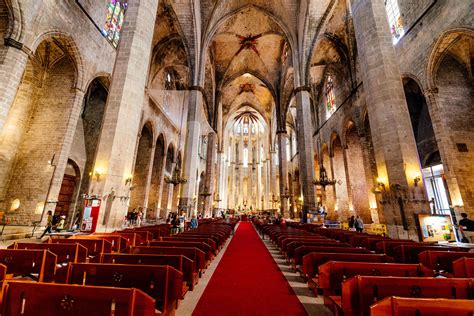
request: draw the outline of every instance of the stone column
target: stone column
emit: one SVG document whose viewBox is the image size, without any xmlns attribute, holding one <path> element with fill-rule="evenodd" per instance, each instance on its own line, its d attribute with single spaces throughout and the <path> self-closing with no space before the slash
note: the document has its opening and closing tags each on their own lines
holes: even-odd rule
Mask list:
<svg viewBox="0 0 474 316">
<path fill-rule="evenodd" d="M 164 149 L 164 154 L 162 160 L 161 170 L 158 171 L 158 188 L 156 194 L 156 202 L 157 200 L 155 212 L 157 218 L 160 217 L 165 218 L 166 213 L 163 209 L 162 200 L 162 195 L 164 187 L 164 186 L 168 184 L 164 181 L 164 179 L 166 171 L 166 163 L 168 151 Z"/>
<path fill-rule="evenodd" d="M 287 197 L 283 197 L 284 194 L 289 192 L 288 173 L 287 147 L 286 145 L 288 136 L 286 130 L 281 130 L 277 132 L 277 138 L 279 150 L 279 163 L 280 185 L 280 203 L 281 201 L 280 209 L 281 213 L 285 218 L 289 218 L 289 214 L 288 199 Z"/>
<path fill-rule="evenodd" d="M 299 156 L 299 171 L 300 183 L 303 195 L 303 203 L 302 207 L 303 219 L 305 222 L 307 212 L 315 210 L 317 206 L 315 195 L 315 187 L 313 183 L 314 179 L 314 162 L 313 139 L 313 127 L 311 119 L 312 115 L 309 88 L 308 90 L 296 89 L 296 118 L 298 123 L 297 130 L 297 145 Z"/>
<path fill-rule="evenodd" d="M 132 172 L 136 142 L 136 136 L 139 132 L 144 93 L 150 57 L 153 32 L 145 31 L 154 29 L 158 0 L 137 0 L 130 3 L 127 10 L 126 21 L 123 28 L 121 41 L 118 50 L 111 82 L 95 164 L 95 169 L 100 168 L 104 174 L 100 181 L 92 182 L 92 192 L 101 196 L 129 196 L 129 188 L 125 186 L 125 180 Z M 101 208 L 99 225 L 115 228 L 120 226 L 124 215 L 127 213 L 127 204 L 116 198 L 109 198 L 101 203 Z"/>
<path fill-rule="evenodd" d="M 185 141 L 183 177 L 188 181 L 182 185 L 179 205 L 179 209 L 187 212 L 189 218 L 194 207 L 193 203 L 193 199 L 195 192 L 197 183 L 196 174 L 199 162 L 199 151 L 200 133 L 201 129 L 200 122 L 201 110 L 203 99 L 202 93 L 199 89 L 199 87 L 193 87 L 189 94 L 189 100 L 186 129 L 187 128 Z"/>
<path fill-rule="evenodd" d="M 151 179 L 152 175 L 154 158 L 155 154 L 156 146 L 156 142 L 153 142 L 152 146 L 150 150 L 150 159 L 148 163 L 148 170 L 145 181 L 144 194 L 142 205 L 143 207 L 142 213 L 142 218 L 146 218 L 146 214 L 148 209 L 148 200 L 151 184 Z"/>
<path fill-rule="evenodd" d="M 204 214 L 211 216 L 212 212 L 214 192 L 214 179 L 216 175 L 215 171 L 216 171 L 215 167 L 216 157 L 216 144 L 217 136 L 215 132 L 209 132 L 208 135 L 208 140 L 206 160 L 206 171 L 205 176 L 204 191 L 211 194 L 204 197 Z"/>
<path fill-rule="evenodd" d="M 269 181 L 270 197 L 272 200 L 277 198 L 278 192 L 277 193 L 276 176 L 277 176 L 276 171 L 277 154 L 273 147 L 274 149 L 270 150 L 269 167 Z M 275 202 L 271 201 L 271 208 L 274 209 L 275 207 Z"/>
<path fill-rule="evenodd" d="M 440 154 L 443 164 L 443 168 L 450 196 L 453 206 L 458 213 L 465 212 L 469 214 L 469 218 L 474 217 L 474 207 L 473 198 L 468 198 L 473 195 L 468 193 L 470 185 L 461 185 L 465 177 L 471 178 L 468 172 L 462 171 L 462 167 L 456 167 L 456 164 L 463 166 L 458 157 L 459 153 L 457 150 L 453 150 L 455 146 L 452 135 L 447 130 L 442 118 L 443 112 L 439 105 L 438 96 L 438 89 L 428 89 L 425 94 L 427 104 L 435 133 Z"/>
<path fill-rule="evenodd" d="M 414 183 L 413 179 L 421 174 L 417 150 L 413 134 L 396 55 L 394 49 L 388 24 L 383 0 L 351 0 L 354 25 L 365 93 L 370 122 L 378 176 L 380 181 L 384 183 L 386 192 L 385 197 L 388 203 L 383 205 L 386 223 L 391 237 L 418 239 L 414 214 L 429 209 L 426 205 L 412 203 L 406 199 L 408 191 L 413 187 Z"/>
<path fill-rule="evenodd" d="M 0 76 L 1 80 L 0 99 L 0 135 L 3 135 L 3 128 L 7 118 L 10 108 L 12 105 L 21 81 L 28 59 L 28 52 L 31 51 L 22 44 L 11 38 L 5 38 L 5 45 L 0 48 Z"/>
<path fill-rule="evenodd" d="M 217 157 L 216 174 L 217 184 L 215 189 L 216 195 L 216 199 L 218 196 L 221 201 L 220 201 L 216 203 L 216 208 L 220 209 L 221 207 L 222 209 L 222 203 L 223 197 L 224 195 L 222 191 L 225 186 L 224 180 L 225 178 L 225 170 L 224 168 L 225 162 L 223 158 L 225 153 L 221 150 L 217 150 Z"/>
</svg>

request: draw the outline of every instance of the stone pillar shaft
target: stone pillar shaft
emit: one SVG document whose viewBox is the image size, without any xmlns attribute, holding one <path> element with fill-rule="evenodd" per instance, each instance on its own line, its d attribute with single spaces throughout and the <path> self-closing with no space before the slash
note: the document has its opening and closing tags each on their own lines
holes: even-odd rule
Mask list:
<svg viewBox="0 0 474 316">
<path fill-rule="evenodd" d="M 296 112 L 298 125 L 297 132 L 297 145 L 299 156 L 299 171 L 300 183 L 303 194 L 303 210 L 308 211 L 317 209 L 316 208 L 315 187 L 313 183 L 314 179 L 314 163 L 313 138 L 313 132 L 310 96 L 309 91 L 301 91 L 296 94 Z"/>
<path fill-rule="evenodd" d="M 129 195 L 129 188 L 125 186 L 125 180 L 132 172 L 133 162 L 143 103 L 148 62 L 143 62 L 150 60 L 151 47 L 153 32 L 143 32 L 154 28 L 157 9 L 158 0 L 136 0 L 129 4 L 127 11 L 126 22 L 123 27 L 121 40 L 118 50 L 105 112 L 102 130 L 95 163 L 95 168 L 103 169 L 104 175 L 100 182 L 93 183 L 92 187 L 95 193 L 103 196 L 107 194 L 125 196 Z M 109 227 L 119 227 L 127 210 L 127 205 L 118 199 L 108 199 L 101 204 L 100 223 L 106 222 Z"/>
<path fill-rule="evenodd" d="M 367 104 L 374 148 L 378 177 L 390 194 L 391 203 L 384 205 L 385 218 L 388 225 L 389 235 L 395 237 L 406 237 L 417 239 L 418 235 L 413 214 L 422 210 L 425 205 L 416 205 L 405 201 L 403 197 L 413 184 L 413 179 L 417 176 L 421 176 L 420 167 L 416 145 L 413 134 L 396 55 L 393 45 L 386 15 L 384 0 L 351 0 L 351 4 L 355 31 L 362 72 L 362 76 Z"/>
<path fill-rule="evenodd" d="M 206 171 L 205 176 L 204 191 L 211 194 L 204 198 L 204 209 L 205 215 L 212 216 L 212 208 L 214 192 L 214 187 L 213 182 L 216 175 L 215 170 L 216 148 L 216 144 L 217 136 L 215 132 L 210 132 L 208 135 L 208 139 L 206 161 Z"/>
<path fill-rule="evenodd" d="M 286 218 L 290 217 L 289 216 L 288 198 L 283 196 L 285 194 L 289 192 L 288 173 L 287 147 L 287 140 L 288 136 L 286 131 L 278 131 L 277 134 L 277 138 L 279 150 L 279 163 L 280 185 L 280 201 L 281 205 L 280 206 L 281 214 Z"/>
</svg>

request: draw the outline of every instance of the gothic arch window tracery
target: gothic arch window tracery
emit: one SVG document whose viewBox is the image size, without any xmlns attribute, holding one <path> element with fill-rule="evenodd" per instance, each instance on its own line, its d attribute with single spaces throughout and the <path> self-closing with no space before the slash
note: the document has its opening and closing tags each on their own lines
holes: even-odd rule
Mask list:
<svg viewBox="0 0 474 316">
<path fill-rule="evenodd" d="M 328 118 L 335 112 L 336 108 L 334 90 L 334 83 L 331 75 L 328 75 L 326 80 L 325 93 L 325 106 L 327 115 L 327 119 Z"/>
<path fill-rule="evenodd" d="M 392 41 L 394 45 L 402 38 L 405 33 L 403 25 L 397 0 L 385 0 L 385 4 L 387 16 L 388 21 L 390 26 L 390 30 L 392 35 Z"/>
<path fill-rule="evenodd" d="M 104 25 L 101 31 L 104 37 L 115 47 L 117 47 L 120 40 L 121 32 L 126 10 L 128 6 L 128 0 L 109 0 L 107 6 L 106 20 Z"/>
</svg>

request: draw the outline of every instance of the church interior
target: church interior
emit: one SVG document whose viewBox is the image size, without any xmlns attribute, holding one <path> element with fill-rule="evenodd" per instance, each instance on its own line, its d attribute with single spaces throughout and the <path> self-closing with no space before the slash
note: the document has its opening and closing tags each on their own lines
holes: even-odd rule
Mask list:
<svg viewBox="0 0 474 316">
<path fill-rule="evenodd" d="M 0 0 L 0 151 L 0 315 L 144 315 L 447 315 L 473 315 L 474 307 L 474 0 L 427 0 Z"/>
</svg>

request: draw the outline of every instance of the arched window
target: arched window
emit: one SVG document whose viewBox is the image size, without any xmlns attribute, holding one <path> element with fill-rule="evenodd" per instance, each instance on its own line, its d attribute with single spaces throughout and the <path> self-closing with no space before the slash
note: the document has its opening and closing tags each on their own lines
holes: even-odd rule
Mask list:
<svg viewBox="0 0 474 316">
<path fill-rule="evenodd" d="M 124 20 L 126 10 L 128 6 L 128 0 L 109 0 L 107 7 L 107 12 L 105 24 L 101 31 L 102 31 L 103 36 L 107 38 L 107 40 L 111 42 L 114 47 L 117 47 L 120 40 L 120 34 Z"/>
<path fill-rule="evenodd" d="M 327 77 L 325 91 L 325 101 L 327 114 L 327 118 L 328 118 L 335 112 L 336 108 L 335 104 L 334 87 L 333 79 L 332 79 L 331 75 L 328 75 Z"/>
<path fill-rule="evenodd" d="M 235 126 L 235 133 L 240 134 L 241 132 L 241 123 L 237 123 Z"/>
<path fill-rule="evenodd" d="M 248 149 L 246 145 L 243 150 L 243 167 L 248 167 Z"/>
<path fill-rule="evenodd" d="M 402 38 L 404 34 L 404 30 L 399 9 L 397 0 L 385 0 L 385 4 L 387 16 L 391 31 L 393 44 L 395 44 Z"/>
</svg>

